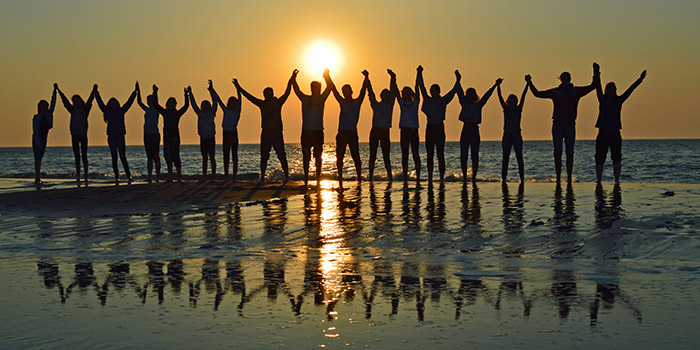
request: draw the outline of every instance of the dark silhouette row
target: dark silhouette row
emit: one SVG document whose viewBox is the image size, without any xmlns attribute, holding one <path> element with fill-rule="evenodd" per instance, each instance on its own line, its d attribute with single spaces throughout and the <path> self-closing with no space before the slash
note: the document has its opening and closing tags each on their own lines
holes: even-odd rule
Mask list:
<svg viewBox="0 0 700 350">
<path fill-rule="evenodd" d="M 70 126 L 76 169 L 76 179 L 80 182 L 81 158 L 86 182 L 88 173 L 87 154 L 88 115 L 94 98 L 103 113 L 115 179 L 119 182 L 118 156 L 121 160 L 127 179 L 132 181 L 125 153 L 125 115 L 135 100 L 144 111 L 144 141 L 148 165 L 148 183 L 152 182 L 154 165 L 156 183 L 160 177 L 160 133 L 158 129 L 158 118 L 163 117 L 163 151 L 168 170 L 168 182 L 173 180 L 173 164 L 176 172 L 175 180 L 181 181 L 179 120 L 191 105 L 197 117 L 202 157 L 202 182 L 207 180 L 209 162 L 213 181 L 216 175 L 215 146 L 215 118 L 219 106 L 223 111 L 224 180 L 229 181 L 229 159 L 232 166 L 232 181 L 236 180 L 238 168 L 238 124 L 241 114 L 241 95 L 259 108 L 261 113 L 260 160 L 260 177 L 264 182 L 270 153 L 274 147 L 287 182 L 289 174 L 283 135 L 282 108 L 293 89 L 302 104 L 302 125 L 301 142 L 305 183 L 309 181 L 310 156 L 315 158 L 316 178 L 320 180 L 322 151 L 324 139 L 323 115 L 326 100 L 332 93 L 341 107 L 336 138 L 336 157 L 339 180 L 343 181 L 343 160 L 348 147 L 356 169 L 358 182 L 362 179 L 357 126 L 364 97 L 368 94 L 373 114 L 370 136 L 369 179 L 373 178 L 378 148 L 381 146 L 388 179 L 392 180 L 389 131 L 392 126 L 394 104 L 398 103 L 400 111 L 399 121 L 403 179 L 407 181 L 409 150 L 413 157 L 416 181 L 420 181 L 419 133 L 418 107 L 426 115 L 425 145 L 427 153 L 428 181 L 433 181 L 434 156 L 437 156 L 440 182 L 445 178 L 445 130 L 444 123 L 447 106 L 457 94 L 461 108 L 459 119 L 463 124 L 460 140 L 460 163 L 464 181 L 468 179 L 467 161 L 471 149 L 471 181 L 476 182 L 479 164 L 480 125 L 482 121 L 482 109 L 496 89 L 504 115 L 502 177 L 505 182 L 511 150 L 515 152 L 521 182 L 524 182 L 523 139 L 520 126 L 525 97 L 529 89 L 535 97 L 551 99 L 554 103 L 552 133 L 557 183 L 561 180 L 562 154 L 565 145 L 567 181 L 572 182 L 575 129 L 578 101 L 595 89 L 599 100 L 599 114 L 595 125 L 599 130 L 595 155 L 597 182 L 601 181 L 604 162 L 609 149 L 613 163 L 615 181 L 619 182 L 621 166 L 621 106 L 646 76 L 646 71 L 621 95 L 617 95 L 616 85 L 611 82 L 602 90 L 599 66 L 593 63 L 593 82 L 587 86 L 573 86 L 569 72 L 561 73 L 559 87 L 540 92 L 534 85 L 529 74 L 525 76 L 526 84 L 520 99 L 512 93 L 504 100 L 501 89 L 502 79 L 497 79 L 480 99 L 473 87 L 463 90 L 459 71 L 455 71 L 456 80 L 452 89 L 442 96 L 439 84 L 431 84 L 429 94 L 425 86 L 422 66 L 418 66 L 414 88 L 406 86 L 399 91 L 396 74 L 387 69 L 390 79 L 389 89 L 383 88 L 377 101 L 367 70 L 363 71 L 364 81 L 357 97 L 353 97 L 353 88 L 346 84 L 338 91 L 327 69 L 323 73 L 327 88 L 322 91 L 320 81 L 310 83 L 311 95 L 301 92 L 296 79 L 299 70 L 294 70 L 282 95 L 276 98 L 272 87 L 264 88 L 262 100 L 242 88 L 237 79 L 232 80 L 237 92 L 224 104 L 209 79 L 208 85 L 211 101 L 203 100 L 199 106 L 189 85 L 184 90 L 184 106 L 178 109 L 176 98 L 170 97 L 163 108 L 158 101 L 158 88 L 155 84 L 146 104 L 142 103 L 139 83 L 122 106 L 113 96 L 105 105 L 95 84 L 86 103 L 78 94 L 69 101 L 56 83 L 50 105 L 45 99 L 39 102 L 38 111 L 33 120 L 33 145 L 35 160 L 36 184 L 40 183 L 41 161 L 46 148 L 48 131 L 52 128 L 57 91 L 71 116 Z"/>
</svg>

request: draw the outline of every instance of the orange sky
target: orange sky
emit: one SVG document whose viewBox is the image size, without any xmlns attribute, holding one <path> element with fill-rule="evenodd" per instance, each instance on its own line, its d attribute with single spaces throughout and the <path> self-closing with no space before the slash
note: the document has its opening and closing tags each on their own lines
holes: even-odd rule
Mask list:
<svg viewBox="0 0 700 350">
<path fill-rule="evenodd" d="M 87 97 L 93 83 L 99 83 L 103 97 L 115 96 L 123 103 L 138 79 L 145 93 L 154 82 L 160 86 L 162 100 L 172 95 L 182 104 L 182 88 L 190 83 L 198 99 L 206 96 L 206 79 L 213 79 L 218 92 L 224 97 L 235 93 L 229 79 L 236 76 L 244 87 L 259 97 L 264 86 L 271 86 L 280 94 L 292 70 L 299 67 L 301 88 L 308 92 L 308 82 L 321 76 L 311 76 L 305 62 L 305 48 L 315 40 L 324 39 L 335 43 L 342 53 L 343 66 L 331 73 L 337 85 L 349 83 L 359 92 L 362 69 L 369 69 L 376 91 L 388 84 L 387 67 L 397 71 L 400 86 L 413 84 L 417 64 L 424 65 L 426 84 L 439 83 L 445 92 L 454 84 L 453 69 L 461 69 L 464 87 L 474 86 L 481 95 L 498 77 L 504 78 L 504 93 L 520 93 L 524 85 L 523 76 L 528 72 L 539 89 L 555 87 L 560 71 L 570 70 L 575 84 L 590 84 L 592 62 L 596 60 L 602 66 L 603 82 L 615 81 L 621 91 L 634 81 L 643 69 L 650 71 L 647 79 L 626 103 L 623 112 L 623 138 L 700 138 L 700 46 L 700 28 L 695 17 L 700 11 L 699 1 L 594 1 L 584 2 L 562 1 L 495 2 L 465 1 L 356 1 L 350 2 L 304 1 L 287 2 L 271 1 L 250 2 L 169 0 L 144 2 L 132 0 L 113 2 L 68 0 L 64 1 L 7 1 L 0 3 L 1 84 L 0 89 L 0 146 L 30 146 L 31 119 L 39 99 L 49 99 L 53 82 L 58 82 L 67 95 L 78 93 Z M 552 102 L 528 97 L 523 115 L 523 136 L 527 139 L 550 139 Z M 238 133 L 243 144 L 259 142 L 260 118 L 257 108 L 245 101 Z M 578 139 L 594 139 L 597 101 L 593 94 L 583 99 L 579 107 Z M 502 113 L 495 98 L 486 106 L 481 132 L 483 140 L 499 140 L 502 132 Z M 300 102 L 292 95 L 283 112 L 286 142 L 298 142 L 301 128 Z M 59 103 L 48 145 L 69 145 L 68 114 Z M 142 144 L 143 113 L 136 105 L 127 115 L 127 144 Z M 96 105 L 90 116 L 89 140 L 92 145 L 106 145 L 105 126 Z M 458 140 L 461 123 L 456 119 L 460 107 L 456 99 L 448 108 L 446 127 L 448 140 Z M 189 111 L 181 121 L 183 143 L 198 143 L 195 112 Z M 333 141 L 337 127 L 338 105 L 331 98 L 326 106 L 326 141 Z M 358 130 L 362 141 L 367 140 L 371 123 L 371 108 L 365 103 Z M 392 138 L 398 141 L 398 128 L 392 129 Z M 394 126 L 399 124 L 397 107 Z"/>
</svg>

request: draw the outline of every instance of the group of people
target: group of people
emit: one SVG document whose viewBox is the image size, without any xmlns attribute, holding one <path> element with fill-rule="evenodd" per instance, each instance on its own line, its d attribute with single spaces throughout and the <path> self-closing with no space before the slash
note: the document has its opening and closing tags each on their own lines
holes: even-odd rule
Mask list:
<svg viewBox="0 0 700 350">
<path fill-rule="evenodd" d="M 382 89 L 377 100 L 367 71 L 362 71 L 364 81 L 356 98 L 350 84 L 343 85 L 339 93 L 327 69 L 323 73 L 326 89 L 318 80 L 310 83 L 310 96 L 302 92 L 297 82 L 298 70 L 294 70 L 282 95 L 276 98 L 271 87 L 264 88 L 262 100 L 254 96 L 241 87 L 237 79 L 232 80 L 237 92 L 224 104 L 209 79 L 208 85 L 211 101 L 204 100 L 198 105 L 190 86 L 184 88 L 184 105 L 178 109 L 176 97 L 170 97 L 163 108 L 158 102 L 158 87 L 154 85 L 144 105 L 138 83 L 123 105 L 114 96 L 105 104 L 95 83 L 86 103 L 77 93 L 69 100 L 55 83 L 50 103 L 42 99 L 38 104 L 38 113 L 34 116 L 32 142 L 35 160 L 36 183 L 40 183 L 41 162 L 46 148 L 48 131 L 53 127 L 53 114 L 58 93 L 70 117 L 70 129 L 76 169 L 76 180 L 81 181 L 81 159 L 86 182 L 88 174 L 87 143 L 88 118 L 93 100 L 97 101 L 107 127 L 107 138 L 112 160 L 115 181 L 119 181 L 118 157 L 121 161 L 127 179 L 131 182 L 131 175 L 125 153 L 125 115 L 135 100 L 144 112 L 144 142 L 148 165 L 148 183 L 152 182 L 155 167 L 155 181 L 159 182 L 161 166 L 159 154 L 161 137 L 158 127 L 160 116 L 163 120 L 163 151 L 168 171 L 167 181 L 181 180 L 179 120 L 191 105 L 196 115 L 202 160 L 202 181 L 206 181 L 210 162 L 212 180 L 216 177 L 215 143 L 216 130 L 215 119 L 219 106 L 223 112 L 222 120 L 225 182 L 229 180 L 229 164 L 232 164 L 231 180 L 236 181 L 238 166 L 238 123 L 240 119 L 242 95 L 261 110 L 260 175 L 264 182 L 270 152 L 274 148 L 287 181 L 289 177 L 283 134 L 282 108 L 293 88 L 302 105 L 302 124 L 301 141 L 305 184 L 309 179 L 309 170 L 312 154 L 315 160 L 316 179 L 320 179 L 324 138 L 324 108 L 326 100 L 332 94 L 340 106 L 336 148 L 338 176 L 342 183 L 344 158 L 348 147 L 356 169 L 358 182 L 363 178 L 357 126 L 364 97 L 368 95 L 373 114 L 370 135 L 369 180 L 373 178 L 378 149 L 381 148 L 388 178 L 393 181 L 390 157 L 390 131 L 395 103 L 399 105 L 399 121 L 403 179 L 408 179 L 409 148 L 414 161 L 416 180 L 420 181 L 419 130 L 419 108 L 428 119 L 424 140 L 427 153 L 428 181 L 433 182 L 434 156 L 437 156 L 440 182 L 445 178 L 445 118 L 447 106 L 456 95 L 461 106 L 459 119 L 463 124 L 460 139 L 460 159 L 464 182 L 468 179 L 468 157 L 471 149 L 471 181 L 476 182 L 478 172 L 480 136 L 479 131 L 483 108 L 496 89 L 504 115 L 502 146 L 502 179 L 506 180 L 511 149 L 515 153 L 521 182 L 524 182 L 523 143 L 521 128 L 522 111 L 528 89 L 535 97 L 553 100 L 552 132 L 557 183 L 561 181 L 562 155 L 565 146 L 567 181 L 572 182 L 576 116 L 579 99 L 596 89 L 600 108 L 595 126 L 599 129 L 595 155 L 597 182 L 601 181 L 604 161 L 610 150 L 615 181 L 619 182 L 621 166 L 621 106 L 646 76 L 646 71 L 621 95 L 617 94 L 616 85 L 611 82 L 602 89 L 599 66 L 594 62 L 592 84 L 585 86 L 573 86 L 569 72 L 560 73 L 560 86 L 544 91 L 537 90 L 529 74 L 525 76 L 526 84 L 520 98 L 513 94 L 503 99 L 500 77 L 480 98 L 473 86 L 463 91 L 460 71 L 455 71 L 455 83 L 451 90 L 442 96 L 439 84 L 431 84 L 429 94 L 424 82 L 422 66 L 418 66 L 414 88 L 406 86 L 399 90 L 395 73 L 389 69 L 390 87 Z"/>
</svg>

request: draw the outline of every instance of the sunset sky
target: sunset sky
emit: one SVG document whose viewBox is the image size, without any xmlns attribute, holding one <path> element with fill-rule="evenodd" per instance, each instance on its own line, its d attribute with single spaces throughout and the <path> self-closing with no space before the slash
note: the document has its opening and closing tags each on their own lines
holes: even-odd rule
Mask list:
<svg viewBox="0 0 700 350">
<path fill-rule="evenodd" d="M 337 85 L 350 83 L 358 93 L 362 79 L 361 70 L 368 69 L 376 92 L 388 85 L 387 67 L 396 71 L 400 86 L 413 85 L 416 65 L 424 65 L 426 84 L 439 83 L 445 92 L 453 86 L 455 69 L 462 71 L 464 87 L 474 86 L 480 95 L 501 76 L 505 94 L 522 92 L 524 75 L 530 73 L 539 90 L 557 86 L 560 71 L 571 71 L 575 85 L 590 84 L 594 60 L 601 65 L 603 83 L 615 81 L 622 92 L 647 68 L 649 75 L 623 108 L 623 138 L 700 138 L 700 133 L 700 1 L 468 1 L 462 0 L 428 1 L 188 1 L 180 0 L 154 1 L 7 0 L 0 2 L 0 107 L 0 146 L 30 146 L 31 119 L 39 99 L 49 99 L 55 81 L 68 96 L 79 92 L 86 99 L 93 83 L 98 83 L 104 99 L 115 95 L 123 103 L 139 80 L 145 97 L 154 82 L 160 86 L 161 102 L 173 95 L 182 105 L 182 88 L 190 84 L 198 100 L 207 97 L 206 81 L 211 78 L 223 99 L 235 93 L 230 78 L 237 77 L 244 88 L 259 97 L 267 85 L 280 95 L 293 69 L 300 68 L 299 85 L 308 93 L 310 80 L 322 80 L 307 63 L 307 47 L 320 40 L 336 46 L 340 64 L 330 73 Z M 523 137 L 530 140 L 550 139 L 552 102 L 528 96 L 523 115 Z M 241 143 L 258 143 L 260 132 L 259 109 L 244 101 L 239 131 Z M 593 93 L 580 103 L 577 133 L 579 139 L 594 139 L 597 101 Z M 292 94 L 283 111 L 285 142 L 300 142 L 301 112 L 299 100 Z M 503 114 L 495 96 L 486 106 L 481 132 L 483 140 L 500 140 Z M 48 146 L 70 145 L 69 115 L 59 102 Z M 143 113 L 135 104 L 127 115 L 127 145 L 142 145 Z M 93 145 L 106 145 L 105 125 L 96 104 L 90 115 L 89 143 Z M 325 107 L 326 142 L 335 139 L 339 107 L 331 96 Z M 198 143 L 195 114 L 190 109 L 180 123 L 184 144 Z M 448 109 L 446 127 L 448 140 L 458 140 L 461 124 L 457 119 L 459 104 L 455 99 Z M 361 142 L 368 139 L 372 113 L 369 103 L 364 103 L 359 128 Z M 398 111 L 396 107 L 392 140 L 398 141 Z M 217 142 L 221 141 L 220 113 L 217 122 Z M 422 129 L 426 118 L 421 114 Z"/>
</svg>

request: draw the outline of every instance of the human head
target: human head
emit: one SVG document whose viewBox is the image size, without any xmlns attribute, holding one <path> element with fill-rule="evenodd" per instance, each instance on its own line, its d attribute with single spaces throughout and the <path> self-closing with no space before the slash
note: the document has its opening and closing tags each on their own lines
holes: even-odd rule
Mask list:
<svg viewBox="0 0 700 350">
<path fill-rule="evenodd" d="M 350 85 L 348 84 L 344 84 L 341 89 L 343 94 L 344 98 L 349 99 L 353 98 L 352 97 L 353 91 Z"/>
<path fill-rule="evenodd" d="M 212 107 L 211 103 L 207 100 L 203 100 L 200 105 L 200 109 L 204 112 L 209 112 L 212 108 Z"/>
<path fill-rule="evenodd" d="M 166 109 L 175 109 L 177 102 L 175 98 L 174 97 L 170 97 L 166 102 Z"/>
<path fill-rule="evenodd" d="M 37 107 L 38 109 L 38 113 L 41 114 L 48 112 L 49 107 L 49 103 L 45 100 L 40 100 L 38 103 Z"/>
<path fill-rule="evenodd" d="M 571 81 L 571 74 L 568 72 L 565 71 L 560 74 L 559 79 L 563 84 L 569 84 Z"/>
<path fill-rule="evenodd" d="M 310 83 L 311 93 L 313 95 L 319 95 L 321 92 L 321 83 L 318 81 L 313 81 Z"/>
<path fill-rule="evenodd" d="M 433 84 L 430 88 L 430 94 L 432 98 L 440 97 L 440 93 L 441 91 L 440 86 L 437 84 Z"/>
<path fill-rule="evenodd" d="M 476 103 L 479 99 L 478 94 L 477 96 L 476 90 L 472 87 L 471 87 L 466 90 L 465 95 L 467 102 L 472 103 Z"/>
<path fill-rule="evenodd" d="M 117 99 L 113 97 L 111 98 L 110 98 L 107 104 L 107 108 L 112 109 L 117 109 L 121 106 L 120 105 Z"/>
<path fill-rule="evenodd" d="M 414 92 L 410 87 L 406 86 L 401 90 L 401 92 L 402 98 L 407 101 L 410 101 L 414 99 Z"/>
<path fill-rule="evenodd" d="M 155 104 L 155 99 L 153 95 L 148 95 L 147 98 L 147 105 L 150 107 L 154 107 L 156 103 Z"/>
<path fill-rule="evenodd" d="M 392 98 L 391 92 L 387 89 L 383 89 L 380 93 L 380 96 L 381 102 L 386 102 L 391 100 Z"/>
<path fill-rule="evenodd" d="M 512 94 L 511 94 L 507 97 L 506 104 L 509 108 L 513 108 L 517 107 L 518 99 L 516 95 Z"/>
<path fill-rule="evenodd" d="M 609 82 L 605 87 L 605 95 L 608 96 L 615 96 L 617 95 L 617 91 L 616 86 L 614 82 Z"/>
<path fill-rule="evenodd" d="M 267 100 L 274 98 L 274 92 L 273 88 L 269 87 L 266 87 L 263 91 L 264 98 Z"/>
<path fill-rule="evenodd" d="M 227 102 L 227 108 L 231 109 L 235 109 L 236 108 L 238 103 L 238 99 L 236 97 L 230 96 Z"/>
<path fill-rule="evenodd" d="M 85 103 L 82 98 L 78 95 L 76 94 L 71 97 L 72 102 L 75 107 L 82 107 L 86 104 Z"/>
</svg>

